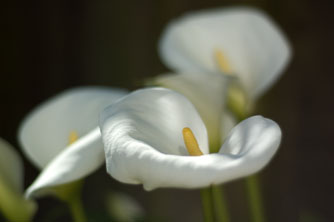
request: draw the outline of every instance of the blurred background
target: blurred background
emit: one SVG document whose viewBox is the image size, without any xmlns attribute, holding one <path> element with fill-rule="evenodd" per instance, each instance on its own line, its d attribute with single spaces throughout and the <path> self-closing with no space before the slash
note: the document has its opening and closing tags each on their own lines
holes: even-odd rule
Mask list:
<svg viewBox="0 0 334 222">
<path fill-rule="evenodd" d="M 294 53 L 293 59 L 283 76 L 271 90 L 260 100 L 257 112 L 278 122 L 283 130 L 283 141 L 278 153 L 268 167 L 261 172 L 268 221 L 333 221 L 334 216 L 333 205 L 334 191 L 333 169 L 333 143 L 334 121 L 332 117 L 334 112 L 332 83 L 334 79 L 332 72 L 334 31 L 333 27 L 334 15 L 330 0 L 279 1 L 269 0 L 187 0 L 95 1 L 64 0 L 52 1 L 27 1 L 11 0 L 2 5 L 1 48 L 3 55 L 0 76 L 0 136 L 19 148 L 16 136 L 19 123 L 31 109 L 51 96 L 71 87 L 86 85 L 96 85 L 124 87 L 132 90 L 140 87 L 144 78 L 151 77 L 168 70 L 159 60 L 156 47 L 161 33 L 168 21 L 190 11 L 207 8 L 240 5 L 254 6 L 264 10 L 276 21 L 285 32 L 293 47 Z M 91 221 L 109 221 L 106 211 L 105 194 L 111 191 L 121 191 L 130 194 L 144 207 L 150 221 L 201 221 L 202 217 L 199 190 L 163 189 L 147 192 L 142 187 L 121 184 L 106 175 L 104 167 L 87 178 L 84 188 L 84 202 Z M 247 202 L 243 189 L 243 182 L 239 180 L 227 184 L 226 189 L 233 221 L 247 221 Z M 70 216 L 65 206 L 51 197 L 39 199 L 40 209 L 36 215 L 35 221 L 70 221 Z M 25 187 L 31 184 L 39 172 L 25 158 Z"/>
</svg>

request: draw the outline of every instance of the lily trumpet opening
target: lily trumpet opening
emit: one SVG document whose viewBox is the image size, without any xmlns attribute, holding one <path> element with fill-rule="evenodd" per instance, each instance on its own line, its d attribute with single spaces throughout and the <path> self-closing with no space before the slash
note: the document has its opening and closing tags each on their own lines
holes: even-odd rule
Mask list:
<svg viewBox="0 0 334 222">
<path fill-rule="evenodd" d="M 19 129 L 19 140 L 22 146 L 23 151 L 32 162 L 42 171 L 36 180 L 28 188 L 26 192 L 26 197 L 36 197 L 48 193 L 55 192 L 50 188 L 72 182 L 82 178 L 93 172 L 104 163 L 103 146 L 100 131 L 98 127 L 98 115 L 103 109 L 118 99 L 127 94 L 125 90 L 100 87 L 81 87 L 66 91 L 54 97 L 32 111 L 24 120 Z"/>
<path fill-rule="evenodd" d="M 278 125 L 273 121 L 260 116 L 254 116 L 243 121 L 233 128 L 226 138 L 218 153 L 209 153 L 209 142 L 206 126 L 192 103 L 184 96 L 174 91 L 163 88 L 148 88 L 135 91 L 107 108 L 102 113 L 100 117 L 100 126 L 105 149 L 107 170 L 110 175 L 119 181 L 132 184 L 142 184 L 146 190 L 150 190 L 161 187 L 195 188 L 206 187 L 210 185 L 222 183 L 252 174 L 262 169 L 270 160 L 277 150 L 280 143 L 281 131 Z"/>
<path fill-rule="evenodd" d="M 221 133 L 225 133 L 226 128 L 222 128 L 221 122 L 226 120 L 227 112 L 223 113 L 224 110 L 227 91 L 228 86 L 231 81 L 231 77 L 224 76 L 218 73 L 213 73 L 209 82 L 206 75 L 202 73 L 182 73 L 178 74 L 167 74 L 161 75 L 151 80 L 151 83 L 176 91 L 187 97 L 195 107 L 204 123 L 208 132 L 211 152 L 217 152 L 217 148 L 219 148 L 221 144 Z"/>
<path fill-rule="evenodd" d="M 236 84 L 243 92 L 249 101 L 254 101 L 268 89 L 280 76 L 290 60 L 291 54 L 291 49 L 287 40 L 280 28 L 275 24 L 269 16 L 260 10 L 249 7 L 230 7 L 231 8 L 205 10 L 189 13 L 176 19 L 169 23 L 163 33 L 159 43 L 159 53 L 164 64 L 175 72 L 191 74 L 195 72 L 201 72 L 207 75 L 209 82 L 211 73 L 221 73 L 236 77 Z"/>
</svg>

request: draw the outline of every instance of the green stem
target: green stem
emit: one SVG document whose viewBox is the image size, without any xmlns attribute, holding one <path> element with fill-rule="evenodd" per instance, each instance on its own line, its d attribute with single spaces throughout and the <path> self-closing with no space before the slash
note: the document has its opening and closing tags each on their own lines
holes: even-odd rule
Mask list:
<svg viewBox="0 0 334 222">
<path fill-rule="evenodd" d="M 265 221 L 264 208 L 261 192 L 259 176 L 257 175 L 253 175 L 245 179 L 246 188 L 248 195 L 248 199 L 251 217 L 253 222 L 261 222 Z M 249 109 L 247 112 L 245 100 L 246 97 L 242 96 L 242 93 L 238 92 L 237 88 L 232 89 L 229 95 L 230 95 L 229 99 L 228 108 L 233 112 L 236 119 L 240 122 L 250 116 Z"/>
<path fill-rule="evenodd" d="M 85 215 L 83 206 L 81 201 L 80 196 L 76 196 L 78 197 L 73 198 L 69 201 L 67 202 L 72 215 L 72 217 L 73 221 L 78 222 L 85 222 L 87 221 Z"/>
<path fill-rule="evenodd" d="M 229 222 L 230 220 L 226 202 L 224 194 L 222 187 L 213 185 L 212 186 L 205 188 L 204 187 L 201 191 L 202 203 L 204 219 L 205 222 Z"/>
<path fill-rule="evenodd" d="M 215 217 L 217 222 L 229 222 L 230 220 L 229 214 L 228 211 L 226 199 L 224 193 L 223 187 L 221 186 L 217 186 L 213 185 L 211 189 L 212 189 L 212 200 L 213 198 Z"/>
<path fill-rule="evenodd" d="M 214 222 L 213 204 L 212 201 L 211 196 L 212 198 L 211 191 L 211 187 L 206 187 L 208 188 L 203 188 L 201 191 L 202 206 L 204 219 L 204 222 Z"/>
<path fill-rule="evenodd" d="M 253 175 L 246 178 L 246 187 L 248 195 L 248 199 L 251 212 L 252 221 L 255 222 L 261 222 L 265 221 L 265 217 L 264 213 L 262 196 L 261 195 L 260 183 L 258 175 Z"/>
<path fill-rule="evenodd" d="M 245 179 L 245 184 L 248 196 L 248 200 L 251 217 L 253 222 L 261 222 L 265 221 L 265 215 L 264 206 L 262 198 L 260 180 L 259 175 L 253 175 L 246 178 Z M 239 121 L 246 119 L 248 115 L 244 114 L 240 115 L 237 117 Z"/>
<path fill-rule="evenodd" d="M 87 220 L 85 214 L 85 213 L 81 200 L 81 193 L 83 182 L 83 180 L 79 180 L 70 183 L 58 186 L 52 188 L 54 191 L 56 196 L 61 200 L 65 202 L 68 206 L 72 215 L 73 221 L 78 222 L 86 222 Z"/>
</svg>

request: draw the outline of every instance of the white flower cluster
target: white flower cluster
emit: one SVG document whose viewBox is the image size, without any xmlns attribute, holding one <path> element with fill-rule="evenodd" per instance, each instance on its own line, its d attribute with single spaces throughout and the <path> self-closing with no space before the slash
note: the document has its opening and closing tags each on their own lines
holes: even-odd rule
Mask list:
<svg viewBox="0 0 334 222">
<path fill-rule="evenodd" d="M 290 47 L 284 36 L 277 26 L 266 14 L 253 8 L 240 7 L 238 8 L 216 9 L 187 14 L 171 22 L 164 31 L 159 44 L 159 52 L 163 63 L 173 71 L 157 77 L 149 82 L 161 87 L 144 88 L 130 93 L 127 90 L 95 87 L 83 87 L 69 90 L 49 100 L 31 112 L 25 119 L 20 127 L 18 137 L 24 153 L 41 172 L 37 179 L 26 189 L 25 196 L 30 199 L 51 192 L 52 188 L 73 182 L 85 177 L 106 162 L 107 172 L 118 181 L 133 184 L 142 184 L 147 191 L 161 187 L 198 188 L 219 184 L 250 175 L 262 169 L 271 159 L 278 149 L 281 139 L 281 131 L 276 122 L 258 115 L 246 118 L 257 99 L 279 78 L 290 59 Z M 13 150 L 9 151 L 9 145 L 0 141 L 0 186 L 10 186 L 13 192 L 21 192 L 22 178 L 21 164 Z"/>
</svg>

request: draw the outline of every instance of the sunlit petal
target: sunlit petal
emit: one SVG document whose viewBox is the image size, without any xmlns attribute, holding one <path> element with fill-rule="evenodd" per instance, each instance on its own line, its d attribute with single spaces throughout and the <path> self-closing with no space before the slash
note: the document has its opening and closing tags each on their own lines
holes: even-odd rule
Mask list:
<svg viewBox="0 0 334 222">
<path fill-rule="evenodd" d="M 219 152 L 220 154 L 231 155 L 239 158 L 238 164 L 239 166 L 235 168 L 235 174 L 239 174 L 240 176 L 244 176 L 248 174 L 254 173 L 263 168 L 271 159 L 276 152 L 279 146 L 281 139 L 281 131 L 278 125 L 274 121 L 265 118 L 261 116 L 253 116 L 243 121 L 233 128 L 225 140 L 223 145 Z"/>
<path fill-rule="evenodd" d="M 108 173 L 116 179 L 122 182 L 134 184 L 143 184 L 146 191 L 161 187 L 198 188 L 222 183 L 254 173 L 262 168 L 271 158 L 277 149 L 280 141 L 281 132 L 277 124 L 272 121 L 259 116 L 245 120 L 234 128 L 227 138 L 220 152 L 215 154 L 208 154 L 205 128 L 196 111 L 189 102 L 183 96 L 170 90 L 158 88 L 138 90 L 107 108 L 103 113 L 100 122 L 105 150 Z M 189 156 L 182 140 L 181 129 L 186 126 L 192 129 L 202 152 L 203 156 Z"/>
<path fill-rule="evenodd" d="M 119 180 L 131 183 L 137 183 L 142 178 L 147 176 L 150 172 L 141 171 L 135 162 L 128 161 L 124 161 L 123 157 L 128 158 L 140 158 L 147 153 L 157 153 L 167 155 L 188 155 L 183 139 L 182 131 L 184 127 L 189 127 L 195 135 L 200 148 L 203 153 L 208 153 L 208 141 L 205 126 L 193 105 L 183 96 L 173 91 L 161 88 L 148 88 L 150 89 L 139 90 L 133 93 L 116 103 L 107 108 L 101 115 L 101 127 L 102 135 L 105 146 L 107 169 L 110 174 Z"/>
</svg>

